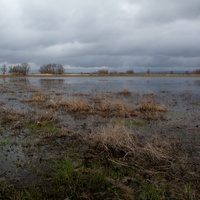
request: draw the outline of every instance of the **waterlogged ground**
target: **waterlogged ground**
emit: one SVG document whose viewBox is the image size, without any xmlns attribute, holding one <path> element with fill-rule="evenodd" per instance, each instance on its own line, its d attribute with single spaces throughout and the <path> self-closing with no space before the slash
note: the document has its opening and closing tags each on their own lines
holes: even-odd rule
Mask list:
<svg viewBox="0 0 200 200">
<path fill-rule="evenodd" d="M 0 199 L 200 199 L 200 190 L 199 184 L 200 176 L 200 77 L 115 77 L 43 78 L 29 78 L 20 77 L 0 79 L 0 183 Z M 139 136 L 137 140 L 141 142 L 136 149 L 142 148 L 149 144 L 148 153 L 142 153 L 149 156 L 142 161 L 141 155 L 137 157 L 137 152 L 129 157 L 130 151 L 125 152 L 127 144 L 120 151 L 121 146 L 113 144 L 114 139 L 108 141 L 113 145 L 101 141 L 96 145 L 96 139 L 90 136 L 106 131 L 110 128 L 110 132 L 130 131 Z M 60 172 L 66 170 L 66 175 Z M 153 144 L 157 145 L 155 150 Z"/>
</svg>

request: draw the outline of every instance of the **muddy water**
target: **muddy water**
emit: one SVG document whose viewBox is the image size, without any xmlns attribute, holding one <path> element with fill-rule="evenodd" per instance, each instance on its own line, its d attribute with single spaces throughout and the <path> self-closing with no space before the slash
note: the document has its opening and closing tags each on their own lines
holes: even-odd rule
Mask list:
<svg viewBox="0 0 200 200">
<path fill-rule="evenodd" d="M 83 99 L 90 99 L 94 97 L 99 97 L 110 100 L 118 100 L 135 107 L 150 94 L 154 93 L 156 103 L 166 105 L 167 111 L 163 118 L 159 118 L 155 120 L 146 120 L 135 117 L 130 119 L 118 119 L 126 124 L 131 124 L 131 128 L 145 135 L 152 134 L 168 135 L 171 137 L 178 138 L 185 146 L 185 148 L 190 149 L 191 155 L 195 156 L 200 149 L 199 145 L 200 139 L 200 78 L 196 77 L 101 77 L 85 77 L 47 78 L 32 77 L 28 78 L 12 78 L 0 79 L 0 148 L 1 152 L 0 157 L 0 181 L 4 181 L 8 179 L 19 179 L 35 173 L 37 168 L 43 160 L 56 156 L 60 152 L 55 152 L 54 148 L 46 143 L 44 144 L 40 141 L 47 136 L 44 134 L 53 134 L 57 131 L 57 127 L 49 127 L 39 130 L 27 128 L 27 123 L 35 123 L 46 110 L 45 106 L 39 103 L 28 103 L 24 101 L 28 99 L 36 93 L 44 93 L 48 99 L 76 98 Z M 59 119 L 59 127 L 63 127 L 70 131 L 82 134 L 87 134 L 104 125 L 110 122 L 111 119 L 96 115 L 88 116 L 70 114 L 62 110 L 54 113 Z M 131 96 L 127 97 L 119 95 L 116 93 L 125 89 L 127 89 L 131 92 Z M 6 113 L 10 115 L 8 122 L 4 120 Z M 57 141 L 61 143 L 60 137 Z"/>
</svg>

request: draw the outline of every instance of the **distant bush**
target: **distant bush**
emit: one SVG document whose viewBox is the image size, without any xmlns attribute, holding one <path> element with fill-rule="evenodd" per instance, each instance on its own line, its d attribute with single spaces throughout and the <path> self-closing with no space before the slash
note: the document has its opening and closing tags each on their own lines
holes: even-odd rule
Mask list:
<svg viewBox="0 0 200 200">
<path fill-rule="evenodd" d="M 98 70 L 98 74 L 108 74 L 108 70 Z"/>
<path fill-rule="evenodd" d="M 200 69 L 198 69 L 194 71 L 194 74 L 200 74 Z"/>
<path fill-rule="evenodd" d="M 64 69 L 62 65 L 58 64 L 47 64 L 42 66 L 41 66 L 39 70 L 40 73 L 43 74 L 64 74 Z"/>
<path fill-rule="evenodd" d="M 128 70 L 127 69 L 126 74 L 134 74 L 134 71 L 132 70 Z"/>
<path fill-rule="evenodd" d="M 112 70 L 114 71 L 110 71 L 110 74 L 118 74 L 118 71 Z"/>
<path fill-rule="evenodd" d="M 191 71 L 187 70 L 186 69 L 185 74 L 190 74 L 190 72 Z"/>
<path fill-rule="evenodd" d="M 20 64 L 22 65 L 18 65 L 16 66 L 10 67 L 9 72 L 10 74 L 17 75 L 27 75 L 30 69 L 30 68 L 29 64 L 25 63 Z"/>
</svg>

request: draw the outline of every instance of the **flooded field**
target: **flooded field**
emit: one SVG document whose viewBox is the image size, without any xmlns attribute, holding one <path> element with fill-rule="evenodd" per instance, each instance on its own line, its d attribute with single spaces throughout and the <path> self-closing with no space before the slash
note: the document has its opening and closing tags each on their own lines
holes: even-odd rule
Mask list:
<svg viewBox="0 0 200 200">
<path fill-rule="evenodd" d="M 200 199 L 200 89 L 200 77 L 64 77 L 14 77 L 12 78 L 0 78 L 0 147 L 1 151 L 0 158 L 0 199 Z"/>
</svg>

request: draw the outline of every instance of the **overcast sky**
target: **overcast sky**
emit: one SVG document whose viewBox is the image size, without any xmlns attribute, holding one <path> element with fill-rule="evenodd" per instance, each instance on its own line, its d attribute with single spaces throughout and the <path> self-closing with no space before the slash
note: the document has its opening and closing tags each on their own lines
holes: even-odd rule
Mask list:
<svg viewBox="0 0 200 200">
<path fill-rule="evenodd" d="M 54 63 L 62 64 L 68 71 L 77 72 L 95 71 L 101 68 L 105 68 L 112 70 L 124 71 L 132 68 L 135 72 L 148 70 L 148 67 L 151 71 L 182 70 L 193 70 L 200 67 L 200 0 L 97 0 L 12 0 L 0 0 L 0 65 L 7 63 L 8 66 L 18 63 L 26 62 L 30 63 L 32 68 L 36 69 L 43 64 Z"/>
</svg>

